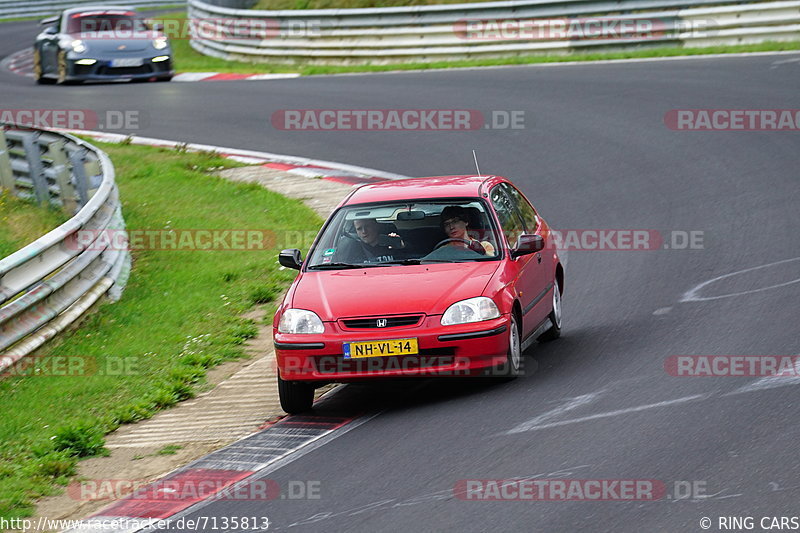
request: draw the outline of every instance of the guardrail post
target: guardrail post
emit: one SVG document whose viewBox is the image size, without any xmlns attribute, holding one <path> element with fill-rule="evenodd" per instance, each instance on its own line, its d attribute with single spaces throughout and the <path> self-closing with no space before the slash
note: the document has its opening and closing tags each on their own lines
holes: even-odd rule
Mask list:
<svg viewBox="0 0 800 533">
<path fill-rule="evenodd" d="M 0 188 L 7 189 L 12 195 L 15 188 L 15 181 L 10 161 L 8 145 L 6 141 L 5 131 L 0 127 Z"/>
<path fill-rule="evenodd" d="M 48 154 L 52 162 L 52 168 L 62 202 L 62 207 L 65 212 L 71 216 L 75 214 L 77 205 L 75 197 L 75 189 L 70 180 L 70 174 L 64 140 L 59 140 L 48 144 Z"/>
<path fill-rule="evenodd" d="M 95 181 L 90 178 L 102 175 L 102 169 L 99 161 L 95 159 L 85 159 L 84 167 L 88 178 L 87 185 L 90 191 L 96 187 L 92 186 Z"/>
<path fill-rule="evenodd" d="M 34 186 L 34 190 L 37 201 L 40 204 L 47 202 L 48 204 L 50 199 L 48 183 L 44 171 L 41 158 L 41 151 L 37 141 L 38 135 L 34 134 L 22 135 L 22 141 L 29 169 L 29 176 Z"/>
<path fill-rule="evenodd" d="M 85 167 L 86 149 L 70 152 L 69 157 L 72 167 L 72 173 L 74 177 L 74 184 L 78 197 L 81 208 L 89 201 L 87 177 Z"/>
</svg>

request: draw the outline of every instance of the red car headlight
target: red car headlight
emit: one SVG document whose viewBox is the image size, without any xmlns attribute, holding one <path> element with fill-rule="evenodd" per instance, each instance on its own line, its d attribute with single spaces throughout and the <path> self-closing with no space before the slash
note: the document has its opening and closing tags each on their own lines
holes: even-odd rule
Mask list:
<svg viewBox="0 0 800 533">
<path fill-rule="evenodd" d="M 499 310 L 493 300 L 487 297 L 476 297 L 457 302 L 451 305 L 442 316 L 441 323 L 444 326 L 476 322 L 498 318 L 500 314 Z"/>
<path fill-rule="evenodd" d="M 320 334 L 324 332 L 324 326 L 318 315 L 311 311 L 300 309 L 288 309 L 282 315 L 279 323 L 278 330 L 281 333 L 298 334 Z"/>
</svg>

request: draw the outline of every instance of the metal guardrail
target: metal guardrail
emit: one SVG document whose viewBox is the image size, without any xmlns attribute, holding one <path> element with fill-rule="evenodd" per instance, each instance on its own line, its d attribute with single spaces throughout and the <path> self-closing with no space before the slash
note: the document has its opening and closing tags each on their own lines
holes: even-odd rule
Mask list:
<svg viewBox="0 0 800 533">
<path fill-rule="evenodd" d="M 0 188 L 22 197 L 35 197 L 39 202 L 48 201 L 76 214 L 70 220 L 18 251 L 0 260 L 0 372 L 46 342 L 78 318 L 105 293 L 114 301 L 119 298 L 129 276 L 131 260 L 128 250 L 109 247 L 109 231 L 124 232 L 124 227 L 113 165 L 104 152 L 73 136 L 0 123 Z M 78 231 L 82 231 L 82 239 L 75 238 Z"/>
<path fill-rule="evenodd" d="M 176 5 L 185 5 L 186 0 L 67 0 L 0 0 L 0 19 L 29 17 L 53 15 L 65 9 L 82 5 L 123 5 L 133 7 L 156 7 Z"/>
<path fill-rule="evenodd" d="M 231 9 L 217 6 L 198 0 L 188 0 L 189 19 L 203 19 L 203 30 L 192 35 L 191 46 L 200 53 L 224 59 L 259 62 L 340 64 L 417 62 L 543 54 L 567 54 L 577 50 L 612 51 L 649 46 L 706 46 L 762 42 L 768 40 L 800 40 L 800 1 L 781 1 L 720 5 L 722 0 L 522 0 L 382 8 L 266 11 Z M 645 36 L 635 33 L 604 33 L 586 38 L 472 39 L 465 34 L 466 21 L 508 21 L 520 25 L 536 20 L 564 19 L 568 22 L 589 17 L 628 22 L 639 20 L 655 21 L 655 31 Z M 266 38 L 247 38 L 264 31 L 265 26 L 270 29 Z"/>
</svg>

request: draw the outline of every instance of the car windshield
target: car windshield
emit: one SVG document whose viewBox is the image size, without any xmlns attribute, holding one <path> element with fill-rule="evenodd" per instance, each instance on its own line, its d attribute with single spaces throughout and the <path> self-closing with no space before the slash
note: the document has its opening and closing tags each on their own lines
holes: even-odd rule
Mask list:
<svg viewBox="0 0 800 533">
<path fill-rule="evenodd" d="M 428 200 L 423 202 L 401 202 L 348 206 L 339 210 L 321 235 L 306 265 L 313 270 L 359 268 L 377 266 L 395 266 L 424 263 L 477 261 L 498 259 L 500 252 L 496 232 L 483 202 L 479 200 Z"/>
<path fill-rule="evenodd" d="M 120 34 L 120 37 L 130 37 L 133 32 L 144 32 L 149 30 L 143 19 L 139 17 L 135 12 L 125 12 L 87 12 L 77 13 L 71 16 L 67 21 L 66 33 L 73 34 L 77 34 L 113 32 Z"/>
</svg>

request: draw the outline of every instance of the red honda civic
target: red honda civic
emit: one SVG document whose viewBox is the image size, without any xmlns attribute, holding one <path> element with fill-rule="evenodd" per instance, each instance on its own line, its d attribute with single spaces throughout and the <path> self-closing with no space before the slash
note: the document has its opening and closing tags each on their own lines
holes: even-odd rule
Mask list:
<svg viewBox="0 0 800 533">
<path fill-rule="evenodd" d="M 536 340 L 555 340 L 561 333 L 561 298 L 564 288 L 564 271 L 548 225 L 511 181 L 498 176 L 449 176 L 397 180 L 365 185 L 352 191 L 325 222 L 304 262 L 298 249 L 283 250 L 279 257 L 280 264 L 300 271 L 275 314 L 273 329 L 281 407 L 290 414 L 310 410 L 316 387 L 326 383 L 404 376 L 456 376 L 491 375 L 513 378 L 523 372 L 523 351 Z"/>
</svg>

